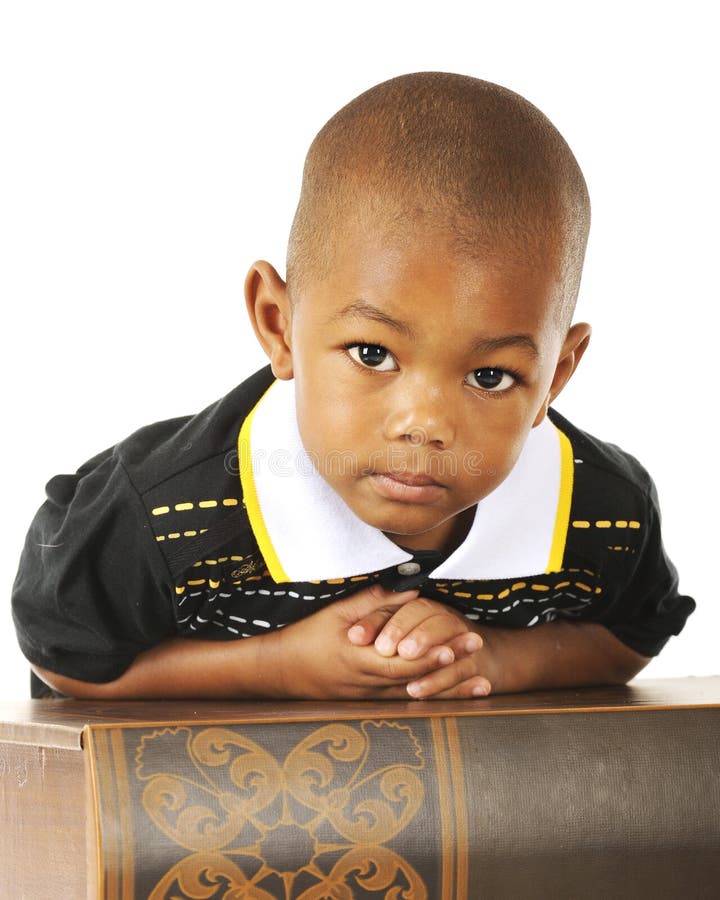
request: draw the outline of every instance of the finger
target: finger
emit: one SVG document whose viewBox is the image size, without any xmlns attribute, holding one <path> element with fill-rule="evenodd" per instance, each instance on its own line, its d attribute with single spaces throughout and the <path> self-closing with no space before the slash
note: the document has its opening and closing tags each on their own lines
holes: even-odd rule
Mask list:
<svg viewBox="0 0 720 900">
<path fill-rule="evenodd" d="M 468 632 L 458 636 L 451 640 L 446 642 L 448 646 L 452 649 L 456 657 L 460 659 L 473 653 L 482 648 L 483 644 L 482 636 L 474 632 Z"/>
<path fill-rule="evenodd" d="M 441 643 L 452 645 L 455 640 L 460 653 L 455 655 L 466 655 L 479 649 L 482 644 L 482 638 L 470 631 L 468 623 L 449 610 L 435 606 L 435 611 L 406 634 L 398 644 L 397 649 L 398 654 L 408 659 L 417 658 L 427 651 L 430 647 Z M 397 618 L 401 618 L 399 612 Z"/>
<path fill-rule="evenodd" d="M 348 637 L 351 643 L 361 646 L 373 643 L 384 626 L 396 611 L 396 607 L 382 607 L 365 616 L 361 621 L 357 622 L 348 629 Z"/>
<path fill-rule="evenodd" d="M 422 657 L 416 660 L 405 660 L 396 655 L 392 657 L 384 657 L 377 653 L 373 645 L 366 647 L 352 647 L 352 653 L 358 654 L 356 663 L 363 677 L 370 679 L 375 685 L 401 683 L 404 687 L 408 682 L 420 679 L 437 669 L 441 667 L 452 665 L 455 661 L 453 651 L 448 647 L 444 646 L 434 647 Z"/>
<path fill-rule="evenodd" d="M 477 672 L 478 661 L 472 657 L 465 657 L 447 666 L 438 668 L 419 678 L 411 680 L 407 686 L 408 695 L 416 699 L 425 699 L 443 694 L 447 696 L 458 696 L 454 693 L 460 684 L 467 683 L 464 696 L 482 696 L 489 692 L 491 688 L 490 682 Z"/>
<path fill-rule="evenodd" d="M 397 607 L 417 597 L 419 591 L 415 590 L 396 592 L 388 591 L 379 584 L 375 584 L 333 604 L 334 609 L 346 619 L 349 627 L 355 624 L 379 608 L 386 607 L 392 608 Z"/>
<path fill-rule="evenodd" d="M 480 699 L 486 696 L 492 692 L 492 685 L 482 676 L 476 675 L 449 688 L 436 693 L 424 696 L 418 699 L 431 700 L 443 700 L 450 699 L 454 700 L 463 699 Z"/>
<path fill-rule="evenodd" d="M 397 652 L 399 643 L 408 637 L 409 633 L 427 619 L 436 614 L 440 608 L 438 604 L 421 597 L 416 597 L 407 601 L 400 606 L 392 617 L 385 625 L 375 641 L 375 647 L 382 656 L 392 656 Z M 413 657 L 409 654 L 404 654 L 408 659 Z M 420 656 L 418 651 L 414 656 Z M 432 643 L 438 643 L 441 641 L 437 640 Z M 432 644 L 427 644 L 426 648 Z"/>
</svg>

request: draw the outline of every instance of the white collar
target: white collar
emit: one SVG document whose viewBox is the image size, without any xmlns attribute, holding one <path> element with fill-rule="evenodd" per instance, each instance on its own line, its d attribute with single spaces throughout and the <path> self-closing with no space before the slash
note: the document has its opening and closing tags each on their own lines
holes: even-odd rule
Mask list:
<svg viewBox="0 0 720 900">
<path fill-rule="evenodd" d="M 250 524 L 271 575 L 276 582 L 326 581 L 371 573 L 411 560 L 412 556 L 387 538 L 381 531 L 363 522 L 317 472 L 302 444 L 296 420 L 294 381 L 275 381 L 243 423 L 238 440 L 241 483 Z M 570 441 L 546 418 L 532 430 L 517 461 L 507 478 L 477 505 L 473 523 L 463 543 L 429 575 L 435 579 L 504 579 L 558 571 L 562 566 L 570 510 L 574 464 Z"/>
</svg>

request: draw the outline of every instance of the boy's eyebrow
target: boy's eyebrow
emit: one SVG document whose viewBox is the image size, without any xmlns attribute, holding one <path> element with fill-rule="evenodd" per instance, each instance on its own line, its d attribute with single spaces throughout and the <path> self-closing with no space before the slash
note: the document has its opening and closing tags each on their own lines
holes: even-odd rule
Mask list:
<svg viewBox="0 0 720 900">
<path fill-rule="evenodd" d="M 415 332 L 408 323 L 395 319 L 374 305 L 362 299 L 358 299 L 345 307 L 331 317 L 331 322 L 347 316 L 370 319 L 386 325 L 401 334 L 411 339 L 415 339 Z M 472 353 L 485 353 L 511 346 L 516 346 L 527 349 L 534 359 L 540 355 L 537 346 L 531 335 L 525 334 L 515 334 L 496 337 L 480 338 L 473 343 L 470 349 Z"/>
<path fill-rule="evenodd" d="M 531 336 L 527 334 L 518 334 L 516 335 L 510 335 L 494 338 L 482 338 L 473 343 L 471 351 L 479 354 L 489 352 L 511 346 L 515 346 L 527 349 L 534 359 L 539 357 L 539 351 L 535 342 Z"/>
<path fill-rule="evenodd" d="M 386 325 L 401 334 L 411 339 L 415 339 L 415 332 L 409 324 L 393 318 L 372 304 L 366 301 L 361 298 L 351 303 L 332 316 L 330 320 L 331 322 L 347 316 L 366 318 Z"/>
</svg>

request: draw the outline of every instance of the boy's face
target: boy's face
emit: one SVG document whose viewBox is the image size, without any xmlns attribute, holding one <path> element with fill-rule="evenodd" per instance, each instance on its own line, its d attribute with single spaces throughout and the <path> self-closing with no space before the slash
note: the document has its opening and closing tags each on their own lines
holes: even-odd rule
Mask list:
<svg viewBox="0 0 720 900">
<path fill-rule="evenodd" d="M 332 272 L 324 281 L 310 285 L 289 309 L 288 356 L 296 386 L 298 424 L 304 445 L 320 473 L 358 516 L 397 543 L 412 549 L 440 548 L 456 540 L 459 525 L 463 533 L 475 504 L 500 484 L 514 466 L 530 429 L 543 419 L 548 403 L 570 375 L 575 362 L 558 363 L 568 340 L 557 322 L 558 285 L 554 258 L 539 266 L 488 266 L 446 249 L 442 240 L 425 236 L 396 241 L 350 232 L 336 252 Z"/>
</svg>

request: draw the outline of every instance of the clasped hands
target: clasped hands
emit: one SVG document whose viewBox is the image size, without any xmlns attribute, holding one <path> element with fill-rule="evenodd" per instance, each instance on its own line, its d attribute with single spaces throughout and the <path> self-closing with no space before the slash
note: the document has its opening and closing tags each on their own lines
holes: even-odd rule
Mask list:
<svg viewBox="0 0 720 900">
<path fill-rule="evenodd" d="M 469 620 L 448 606 L 419 596 L 418 591 L 391 592 L 377 584 L 360 591 L 276 632 L 279 640 L 277 663 L 287 672 L 282 687 L 283 695 L 319 698 L 383 699 L 387 698 L 442 699 L 473 698 L 489 694 L 494 670 L 492 654 Z"/>
</svg>

